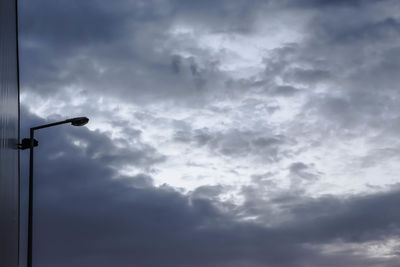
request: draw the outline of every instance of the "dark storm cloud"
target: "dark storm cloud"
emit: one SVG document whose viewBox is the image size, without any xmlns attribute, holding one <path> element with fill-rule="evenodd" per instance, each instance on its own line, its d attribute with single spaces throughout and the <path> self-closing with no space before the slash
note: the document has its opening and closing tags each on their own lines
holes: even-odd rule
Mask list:
<svg viewBox="0 0 400 267">
<path fill-rule="evenodd" d="M 331 199 L 320 199 L 315 202 L 301 204 L 293 210 L 295 217 L 306 214 L 314 216 L 320 212 L 325 215 L 302 222 L 300 228 L 309 229 L 318 225 L 322 227 L 317 229 L 315 233 L 310 232 L 309 239 L 317 238 L 322 242 L 326 239 L 340 238 L 342 240 L 353 242 L 361 242 L 381 239 L 391 235 L 399 235 L 399 216 L 396 214 L 394 205 L 400 196 L 397 190 L 396 191 L 343 200 Z M 327 215 L 326 207 L 331 207 L 331 211 Z M 294 227 L 299 227 L 299 224 Z"/>
<path fill-rule="evenodd" d="M 160 23 L 168 13 L 161 12 L 162 5 L 158 5 L 153 1 L 142 2 L 140 1 L 119 1 L 111 4 L 106 1 L 93 0 L 85 1 L 58 1 L 57 3 L 47 0 L 39 0 L 35 2 L 23 1 L 21 4 L 21 14 L 25 17 L 21 22 L 21 29 L 26 40 L 39 43 L 46 46 L 49 49 L 61 50 L 65 52 L 66 49 L 78 49 L 84 46 L 96 44 L 110 44 L 120 39 L 126 38 L 129 31 L 135 32 L 139 28 L 133 24 L 129 24 L 130 20 L 139 23 Z"/>
<path fill-rule="evenodd" d="M 269 191 L 265 186 L 272 186 L 269 184 L 258 183 L 258 186 L 245 187 L 243 192 L 246 197 L 246 201 L 242 208 L 243 213 L 249 216 L 259 215 L 261 221 L 268 221 L 268 216 L 273 216 L 279 228 L 290 232 L 289 236 L 292 242 L 296 242 L 304 238 L 313 243 L 317 243 L 321 245 L 340 240 L 345 242 L 349 242 L 361 244 L 364 242 L 382 240 L 390 236 L 394 237 L 399 235 L 400 231 L 399 217 L 395 211 L 395 204 L 400 195 L 397 187 L 388 192 L 348 197 L 343 198 L 331 196 L 322 196 L 318 198 L 310 198 L 300 192 Z M 269 206 L 273 208 L 273 212 L 264 217 L 262 211 L 264 206 Z M 261 198 L 267 191 L 269 195 L 265 198 Z M 305 230 L 303 233 L 301 229 Z"/>
<path fill-rule="evenodd" d="M 42 135 L 47 137 L 36 151 L 36 193 L 34 261 L 39 266 L 133 266 L 251 266 L 258 267 L 267 265 L 278 266 L 314 266 L 338 264 L 342 266 L 397 266 L 390 259 L 369 257 L 340 251 L 332 254 L 320 249 L 321 245 L 334 243 L 339 240 L 361 244 L 399 235 L 400 218 L 397 211 L 397 204 L 400 199 L 399 190 L 371 195 L 350 197 L 346 199 L 329 196 L 313 199 L 300 196 L 285 199 L 285 203 L 277 202 L 277 196 L 266 202 L 259 200 L 258 204 L 273 205 L 278 203 L 287 216 L 282 216 L 280 223 L 267 226 L 271 220 L 267 218 L 253 222 L 241 221 L 237 214 L 250 212 L 250 207 L 220 204 L 215 197 L 225 190 L 221 186 L 197 188 L 192 194 L 184 195 L 169 186 L 153 187 L 151 177 L 141 174 L 130 177 L 121 177 L 111 166 L 114 162 L 108 157 L 94 159 L 81 147 L 74 146 L 68 136 L 79 138 L 82 131 L 95 137 L 98 133 L 79 128 L 59 126 L 57 130 Z M 99 143 L 90 137 L 88 146 L 102 146 L 111 152 L 120 150 L 117 146 L 103 142 Z M 25 114 L 26 126 L 40 120 Z M 304 165 L 298 164 L 291 169 L 304 169 Z"/>
<path fill-rule="evenodd" d="M 186 57 L 176 54 L 175 48 L 168 31 L 169 27 L 182 19 L 183 24 L 196 25 L 203 24 L 208 30 L 235 32 L 235 28 L 252 28 L 256 11 L 273 9 L 282 10 L 289 3 L 308 8 L 317 8 L 309 27 L 310 40 L 296 51 L 297 58 L 285 58 L 282 53 L 278 54 L 274 64 L 268 57 L 268 87 L 273 88 L 280 87 L 269 80 L 278 73 L 288 84 L 282 86 L 295 86 L 289 83 L 299 82 L 307 85 L 311 83 L 332 81 L 338 69 L 345 69 L 353 62 L 365 60 L 365 55 L 355 45 L 363 47 L 373 42 L 395 41 L 398 35 L 398 22 L 396 18 L 388 17 L 376 20 L 368 19 L 368 14 L 373 12 L 374 5 L 385 1 L 288 1 L 280 6 L 278 3 L 263 4 L 259 1 L 204 1 L 199 2 L 175 1 L 123 1 L 111 4 L 101 1 L 66 1 L 58 2 L 42 0 L 38 3 L 23 2 L 21 11 L 25 18 L 21 23 L 22 41 L 22 76 L 25 86 L 43 94 L 53 92 L 61 93 L 58 89 L 63 86 L 74 85 L 91 89 L 95 88 L 105 94 L 135 101 L 150 95 L 163 98 L 168 97 L 174 99 L 190 96 L 201 99 L 210 88 L 223 87 L 226 80 L 225 74 L 218 70 L 218 63 L 208 52 L 197 49 L 195 57 Z M 341 8 L 318 12 L 320 6 L 335 7 L 348 7 L 351 11 Z M 272 90 L 272 94 L 285 94 L 289 91 Z M 181 39 L 181 44 L 190 45 L 190 40 Z M 350 42 L 354 49 L 342 47 Z M 362 7 L 363 13 L 354 8 L 355 5 Z M 297 66 L 304 64 L 311 66 L 303 68 Z M 337 66 L 338 61 L 346 66 Z"/>
<path fill-rule="evenodd" d="M 179 17 L 185 17 L 180 23 L 185 25 L 185 20 L 198 20 L 210 25 L 222 25 L 221 21 L 230 21 L 226 27 L 236 24 L 243 24 L 244 10 L 249 7 L 244 0 L 242 4 L 222 1 L 213 2 L 215 9 L 205 9 L 207 3 L 191 3 L 175 1 L 123 1 L 111 4 L 104 1 L 90 1 L 82 3 L 78 1 L 64 1 L 56 3 L 52 1 L 43 0 L 38 3 L 23 2 L 21 12 L 24 19 L 21 24 L 21 53 L 22 79 L 26 87 L 43 95 L 62 93 L 59 89 L 65 86 L 76 85 L 90 90 L 94 88 L 106 95 L 137 101 L 148 96 L 178 98 L 192 95 L 200 99 L 204 93 L 200 89 L 212 87 L 221 80 L 215 59 L 206 59 L 207 52 L 200 49 L 193 51 L 197 56 L 185 56 L 177 55 L 169 31 L 171 25 L 180 21 Z M 243 20 L 236 20 L 239 16 Z"/>
</svg>

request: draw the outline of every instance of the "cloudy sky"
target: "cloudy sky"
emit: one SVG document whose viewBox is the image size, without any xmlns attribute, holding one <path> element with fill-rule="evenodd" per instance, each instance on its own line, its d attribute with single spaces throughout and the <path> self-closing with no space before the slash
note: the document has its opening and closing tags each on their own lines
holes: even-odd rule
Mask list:
<svg viewBox="0 0 400 267">
<path fill-rule="evenodd" d="M 71 0 L 19 0 L 22 138 L 27 136 L 29 127 L 77 116 L 88 116 L 91 122 L 85 127 L 58 126 L 37 132 L 40 145 L 36 150 L 36 178 L 34 264 L 44 267 L 130 266 L 151 267 L 225 267 L 397 266 L 400 259 L 400 186 L 398 174 L 400 170 L 400 104 L 400 3 L 396 0 L 146 0 Z M 22 152 L 22 187 L 26 190 L 28 153 Z"/>
</svg>

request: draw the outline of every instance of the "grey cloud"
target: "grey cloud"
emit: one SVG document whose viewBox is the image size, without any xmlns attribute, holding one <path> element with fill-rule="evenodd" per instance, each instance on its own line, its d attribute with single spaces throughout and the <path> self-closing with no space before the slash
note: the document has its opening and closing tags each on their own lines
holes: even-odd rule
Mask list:
<svg viewBox="0 0 400 267">
<path fill-rule="evenodd" d="M 177 43 L 170 40 L 167 31 L 170 25 L 180 20 L 208 27 L 216 32 L 251 33 L 254 14 L 262 4 L 256 1 L 174 1 L 124 1 L 112 4 L 108 2 L 44 1 L 22 4 L 21 57 L 23 88 L 43 97 L 51 96 L 69 100 L 70 96 L 60 88 L 72 85 L 86 87 L 89 98 L 99 94 L 137 102 L 172 99 L 189 107 L 197 107 L 213 98 L 206 94 L 217 88 L 232 94 L 263 87 L 261 94 L 292 96 L 300 91 L 307 100 L 293 127 L 294 131 L 286 136 L 260 131 L 196 129 L 177 127 L 175 140 L 197 148 L 206 147 L 210 152 L 234 158 L 250 155 L 269 163 L 291 155 L 286 148 L 297 143 L 290 135 L 316 135 L 321 143 L 331 136 L 348 138 L 379 128 L 382 140 L 390 136 L 398 137 L 398 69 L 399 47 L 397 15 L 377 8 L 390 3 L 395 11 L 399 3 L 387 1 L 310 1 L 283 2 L 282 8 L 291 7 L 312 16 L 305 39 L 296 44 L 287 44 L 270 52 L 264 60 L 265 68 L 260 77 L 236 81 L 228 79 L 208 50 L 190 49 L 195 56 L 180 55 L 175 50 Z M 221 203 L 217 197 L 226 189 L 219 187 L 201 187 L 185 195 L 168 186 L 154 187 L 150 170 L 165 159 L 155 148 L 141 142 L 141 131 L 117 123 L 112 124 L 139 143 L 135 147 L 125 140 L 111 140 L 104 134 L 83 129 L 60 127 L 38 134 L 40 145 L 37 149 L 37 203 L 35 259 L 39 266 L 163 266 L 284 266 L 398 266 L 398 255 L 388 258 L 360 254 L 357 250 L 340 250 L 336 253 L 323 251 L 323 245 L 334 245 L 339 241 L 361 247 L 372 241 L 380 243 L 389 238 L 399 239 L 399 217 L 396 206 L 400 199 L 398 189 L 371 195 L 306 197 L 303 184 L 284 190 L 279 188 L 275 174 L 253 177 L 253 184 L 243 188 L 244 204 Z M 311 165 L 299 162 L 287 167 L 293 176 L 318 175 Z M 133 177 L 120 176 L 117 170 L 126 164 L 142 169 L 143 173 Z M 160 123 L 144 111 L 132 114 L 135 118 Z M 372 150 L 370 155 L 393 157 L 397 148 L 389 151 Z M 44 121 L 24 113 L 27 127 Z M 251 109 L 258 100 L 248 99 L 247 107 Z M 214 110 L 223 113 L 230 111 L 217 105 Z M 76 140 L 82 141 L 86 147 L 71 145 Z M 372 164 L 377 159 L 372 156 L 363 159 Z M 183 37 L 179 41 L 190 47 L 191 43 Z M 316 82 L 327 87 L 316 91 Z M 346 130 L 354 131 L 352 135 L 341 135 Z M 242 90 L 228 91 L 236 86 Z M 272 111 L 280 107 L 268 106 Z"/>
<path fill-rule="evenodd" d="M 284 139 L 284 136 L 276 136 L 278 137 L 273 137 L 267 138 L 263 137 L 257 138 L 252 141 L 252 144 L 259 147 L 265 147 L 277 145 L 282 144 L 282 139 Z"/>
<path fill-rule="evenodd" d="M 297 173 L 302 171 L 308 168 L 309 167 L 305 164 L 301 162 L 297 162 L 290 165 L 290 172 L 293 173 Z"/>
<path fill-rule="evenodd" d="M 400 29 L 400 25 L 398 20 L 392 17 L 384 18 L 378 21 L 363 21 L 362 19 L 359 21 L 353 21 L 346 25 L 340 24 L 335 24 L 328 20 L 323 22 L 316 27 L 317 34 L 332 43 L 343 46 L 343 45 L 356 44 L 366 45 L 366 42 L 378 44 L 381 43 L 398 40 Z"/>
<path fill-rule="evenodd" d="M 223 193 L 223 187 L 220 185 L 216 185 L 218 186 L 203 186 L 196 188 L 194 192 L 192 194 L 193 197 L 198 198 L 212 199 L 221 194 L 222 191 Z"/>
<path fill-rule="evenodd" d="M 83 141 L 89 145 L 85 148 L 85 153 L 91 158 L 99 160 L 104 160 L 108 159 L 109 162 L 119 167 L 132 164 L 147 168 L 156 163 L 159 163 L 165 160 L 165 156 L 158 154 L 154 148 L 146 144 L 136 142 L 133 144 L 128 143 L 126 139 L 118 139 L 112 140 L 100 133 L 96 133 L 85 131 L 79 131 L 68 137 L 73 140 Z M 118 151 L 114 152 L 115 145 L 119 145 L 121 147 Z"/>
<path fill-rule="evenodd" d="M 72 148 L 75 146 L 65 145 L 66 150 L 63 153 L 79 152 L 82 156 L 101 162 L 105 161 L 112 166 L 116 168 L 122 168 L 128 166 L 136 166 L 148 171 L 156 164 L 165 161 L 166 157 L 162 154 L 158 153 L 156 149 L 147 144 L 143 143 L 139 135 L 136 136 L 136 141 L 132 143 L 125 139 L 116 139 L 112 140 L 104 133 L 97 131 L 90 131 L 86 128 L 80 128 L 78 131 L 75 127 L 59 126 L 61 127 L 50 128 L 36 133 L 36 138 L 41 144 L 43 139 L 44 145 L 38 148 L 39 153 L 46 155 L 46 159 L 51 161 L 58 154 L 50 151 L 62 143 L 70 144 L 78 141 L 78 147 Z M 22 108 L 23 115 L 27 121 L 26 125 L 30 127 L 47 123 L 42 120 L 31 116 L 25 108 Z M 23 129 L 22 134 L 28 134 L 27 130 Z"/>
<path fill-rule="evenodd" d="M 149 188 L 155 185 L 152 177 L 148 175 L 142 173 L 134 176 L 118 176 L 118 179 L 120 179 L 129 186 L 131 186 L 135 188 Z"/>
<path fill-rule="evenodd" d="M 106 1 L 102 1 L 92 0 L 83 2 L 79 1 L 58 1 L 57 4 L 51 1 L 45 0 L 40 0 L 34 3 L 28 2 L 22 2 L 21 14 L 25 17 L 21 24 L 21 28 L 24 37 L 34 42 L 40 42 L 49 48 L 65 50 L 66 46 L 75 49 L 83 45 L 88 45 L 98 43 L 108 44 L 112 41 L 123 38 L 131 30 L 136 30 L 127 28 L 129 21 L 136 21 L 142 23 L 160 21 L 164 18 L 163 13 L 157 12 L 160 6 L 151 1 L 145 3 L 138 1 L 119 1 L 112 4 Z"/>
<path fill-rule="evenodd" d="M 268 3 L 268 1 L 256 1 L 258 0 L 245 1 L 241 0 L 232 2 L 232 1 L 223 0 L 213 1 L 207 0 L 205 1 L 188 2 L 186 1 L 176 1 L 177 7 L 180 13 L 179 15 L 192 22 L 194 21 L 198 25 L 203 25 L 212 26 L 213 31 L 218 32 L 230 32 L 247 33 L 252 30 L 252 26 L 254 18 L 254 15 L 258 8 L 262 7 L 263 4 Z"/>
<path fill-rule="evenodd" d="M 315 133 L 325 131 L 325 136 L 333 135 L 342 135 L 346 130 L 355 136 L 369 130 L 387 129 L 388 133 L 395 120 L 388 119 L 390 114 L 399 112 L 398 105 L 392 100 L 397 99 L 398 70 L 397 62 L 399 45 L 398 24 L 396 14 L 385 7 L 397 4 L 390 1 L 371 1 L 367 3 L 360 1 L 329 1 L 329 12 L 319 8 L 322 3 L 311 1 L 303 1 L 309 3 L 312 8 L 316 7 L 307 29 L 307 37 L 301 42 L 294 44 L 287 44 L 283 47 L 272 50 L 264 59 L 265 71 L 257 86 L 266 88 L 263 92 L 272 96 L 277 96 L 279 85 L 289 89 L 289 94 L 296 91 L 290 89 L 300 87 L 301 97 L 308 99 L 297 119 L 304 121 L 308 118 L 314 118 L 316 123 L 307 126 Z M 361 8 L 356 8 L 350 3 L 357 3 Z M 327 89 L 318 90 L 318 85 Z M 276 85 L 276 79 L 280 79 L 280 83 Z"/>
<path fill-rule="evenodd" d="M 272 91 L 272 95 L 281 96 L 292 96 L 301 91 L 301 89 L 295 88 L 296 87 L 285 85 L 287 86 L 278 86 Z"/>
<path fill-rule="evenodd" d="M 323 70 L 303 69 L 299 68 L 293 68 L 288 71 L 288 72 L 284 74 L 284 79 L 288 81 L 289 82 L 294 82 L 302 84 L 310 84 L 326 80 L 330 78 L 331 78 L 331 74 L 327 71 Z"/>
<path fill-rule="evenodd" d="M 165 47 L 169 39 L 166 30 L 180 15 L 187 16 L 188 21 L 194 23 L 205 23 L 211 28 L 224 25 L 245 24 L 252 26 L 249 22 L 262 5 L 259 1 L 241 1 L 233 3 L 229 1 L 212 1 L 213 9 L 207 8 L 212 2 L 190 3 L 178 1 L 150 1 L 142 4 L 138 1 L 125 1 L 109 5 L 104 2 L 89 3 L 62 2 L 55 6 L 52 2 L 44 1 L 36 6 L 26 3 L 22 10 L 27 13 L 21 28 L 23 32 L 21 50 L 23 65 L 28 71 L 22 70 L 22 77 L 27 87 L 41 93 L 60 92 L 56 89 L 63 85 L 76 84 L 83 87 L 94 88 L 104 93 L 125 98 L 129 96 L 133 102 L 153 95 L 158 99 L 168 97 L 179 99 L 183 96 L 204 97 L 204 88 L 210 89 L 223 86 L 226 77 L 215 66 L 215 60 L 205 51 L 197 50 L 198 59 L 191 57 L 184 67 L 184 57 L 177 55 L 172 47 Z M 287 73 L 279 73 L 290 82 L 300 81 L 305 83 L 328 80 L 337 69 L 328 68 L 332 62 L 327 61 L 325 66 L 315 66 L 315 61 L 308 62 L 312 68 L 295 68 L 286 61 L 299 59 L 299 54 L 308 56 L 308 60 L 314 57 L 322 57 L 329 48 L 321 52 L 321 46 L 331 47 L 331 36 L 342 36 L 347 31 L 355 31 L 348 34 L 358 40 L 362 40 L 363 32 L 393 32 L 396 37 L 397 21 L 393 18 L 387 18 L 374 24 L 368 21 L 352 30 L 339 26 L 347 20 L 332 21 L 331 17 L 344 14 L 341 9 L 333 9 L 334 15 L 323 17 L 324 13 L 318 14 L 310 27 L 311 33 L 316 35 L 309 40 L 310 47 L 301 49 L 294 59 L 286 59 L 282 52 L 278 54 L 275 64 L 268 62 L 268 75 L 271 77 L 286 69 Z M 343 5 L 344 1 L 304 1 L 315 7 L 325 4 L 330 6 Z M 40 6 L 45 6 L 54 11 L 43 16 L 38 16 Z M 46 36 L 60 38 L 60 42 L 46 47 L 41 44 L 50 44 Z M 70 40 L 73 51 L 69 53 L 60 45 L 68 43 L 62 37 Z M 198 61 L 208 57 L 212 58 L 201 67 Z M 65 25 L 65 35 L 58 34 L 61 25 Z M 160 53 L 155 50 L 162 45 L 166 51 Z M 187 74 L 181 75 L 184 68 L 187 68 Z M 346 1 L 349 5 L 359 1 Z M 62 53 L 53 49 L 62 48 Z M 104 67 L 105 73 L 98 70 Z M 32 43 L 30 39 L 40 40 Z M 283 86 L 293 86 L 291 83 Z M 47 23 L 51 19 L 54 23 Z M 196 102 L 193 98 L 189 102 Z"/>
<path fill-rule="evenodd" d="M 361 162 L 360 164 L 362 168 L 367 168 L 377 166 L 382 160 L 386 160 L 394 158 L 396 159 L 400 157 L 400 152 L 399 148 L 395 147 L 388 147 L 384 148 L 374 149 L 373 151 L 369 151 L 369 152 L 366 157 L 361 158 Z"/>
<path fill-rule="evenodd" d="M 201 146 L 205 145 L 206 144 L 211 141 L 213 137 L 212 136 L 206 129 L 197 129 L 196 131 L 195 129 L 195 133 L 193 137 L 193 138 L 198 145 Z"/>
<path fill-rule="evenodd" d="M 216 60 L 207 54 L 206 50 L 196 49 L 194 44 L 192 51 L 195 55 L 189 57 L 177 55 L 176 46 L 188 42 L 189 47 L 191 41 L 182 39 L 180 44 L 174 43 L 168 33 L 169 27 L 174 23 L 179 22 L 178 16 L 192 14 L 185 18 L 193 23 L 196 18 L 212 25 L 222 25 L 220 21 L 226 21 L 232 16 L 230 20 L 242 24 L 244 20 L 235 20 L 239 16 L 243 19 L 243 8 L 255 9 L 248 2 L 234 3 L 223 1 L 213 1 L 216 13 L 204 8 L 207 3 L 198 4 L 175 1 L 126 1 L 110 4 L 105 1 L 91 1 L 83 3 L 72 1 L 53 2 L 44 0 L 34 5 L 30 3 L 23 4 L 21 11 L 25 19 L 21 25 L 21 76 L 26 89 L 45 95 L 63 94 L 62 86 L 76 86 L 86 88 L 90 96 L 101 91 L 103 95 L 110 95 L 139 103 L 146 99 L 151 100 L 168 98 L 176 100 L 187 97 L 192 98 L 191 103 L 205 96 L 204 90 L 223 85 L 224 74 L 218 71 Z"/>
<path fill-rule="evenodd" d="M 175 133 L 174 140 L 180 142 L 186 143 L 189 145 L 200 147 L 206 146 L 211 153 L 221 154 L 230 157 L 247 157 L 245 156 L 255 157 L 264 162 L 271 162 L 280 160 L 280 158 L 288 153 L 287 147 L 296 141 L 288 139 L 285 135 L 276 135 L 255 131 L 242 131 L 235 129 L 230 129 L 225 132 L 214 132 L 207 128 L 197 129 L 189 129 L 177 130 Z"/>
<path fill-rule="evenodd" d="M 249 188 L 244 191 L 246 198 L 251 202 L 246 202 L 243 208 L 245 212 L 254 212 L 253 215 L 259 215 L 261 222 L 270 221 L 280 225 L 278 228 L 285 229 L 290 232 L 289 236 L 294 240 L 300 237 L 302 234 L 300 229 L 309 229 L 304 232 L 304 236 L 317 243 L 334 242 L 334 240 L 341 240 L 347 242 L 361 243 L 376 240 L 383 240 L 391 235 L 396 236 L 399 234 L 399 219 L 395 211 L 395 201 L 399 197 L 399 193 L 396 188 L 393 191 L 368 195 L 363 195 L 341 198 L 327 195 L 317 198 L 313 198 L 307 197 L 303 194 L 294 194 L 277 191 L 273 192 L 260 188 L 254 187 L 253 190 L 248 191 Z M 263 202 L 265 206 L 271 207 L 269 217 L 262 216 Z M 261 198 L 265 193 L 270 195 L 265 198 Z M 263 192 L 261 196 L 256 192 Z M 248 209 L 253 206 L 255 209 Z"/>
<path fill-rule="evenodd" d="M 304 88 L 300 87 L 300 84 L 294 85 L 294 79 L 290 78 L 293 73 L 289 75 L 285 74 L 284 78 L 288 80 L 286 82 L 291 79 L 292 80 L 291 84 L 287 83 L 283 85 L 281 84 L 277 84 L 274 80 L 275 75 L 279 75 L 283 68 L 283 65 L 287 63 L 269 61 L 269 59 L 265 59 L 266 64 L 268 68 L 262 77 L 263 78 L 257 78 L 253 77 L 245 79 L 240 79 L 236 80 L 232 79 L 229 80 L 225 83 L 229 90 L 234 90 L 243 91 L 243 87 L 244 88 L 249 91 L 257 91 L 263 95 L 267 95 L 273 97 L 292 97 L 303 92 Z M 276 63 L 276 64 L 280 66 L 272 66 Z M 261 103 L 263 101 L 258 101 Z"/>
<path fill-rule="evenodd" d="M 322 226 L 320 234 L 326 230 L 326 232 L 317 237 L 323 240 L 326 238 L 340 238 L 343 240 L 354 242 L 361 242 L 369 240 L 386 238 L 389 233 L 397 236 L 399 233 L 399 227 L 398 218 L 394 210 L 393 204 L 399 196 L 398 191 L 390 193 L 383 193 L 372 196 L 366 196 L 342 201 L 334 200 L 328 205 L 334 205 L 335 201 L 339 205 L 337 210 L 332 209 L 333 215 L 322 216 L 314 219 L 314 223 Z M 296 211 L 300 213 L 307 212 L 307 208 L 318 209 L 315 205 L 309 206 L 305 205 L 305 210 L 302 208 Z M 376 215 L 371 217 L 372 213 Z"/>
<path fill-rule="evenodd" d="M 191 195 L 184 195 L 169 186 L 154 187 L 150 176 L 118 177 L 108 156 L 95 161 L 80 147 L 73 146 L 68 140 L 69 131 L 58 131 L 56 136 L 48 135 L 48 141 L 41 143 L 37 153 L 36 169 L 37 187 L 35 221 L 35 246 L 34 263 L 41 266 L 129 266 L 133 265 L 148 266 L 263 266 L 267 264 L 275 266 L 291 266 L 295 267 L 339 264 L 343 266 L 396 266 L 392 259 L 374 258 L 342 251 L 330 254 L 319 249 L 321 245 L 335 243 L 337 239 L 362 245 L 365 242 L 398 236 L 400 219 L 396 211 L 399 198 L 398 190 L 363 196 L 356 196 L 345 199 L 329 196 L 313 199 L 298 196 L 280 207 L 289 217 L 275 212 L 275 216 L 294 219 L 285 220 L 279 224 L 266 225 L 271 218 L 264 217 L 265 221 L 245 222 L 236 217 L 240 210 L 248 212 L 248 207 L 231 205 L 223 211 L 218 208 L 215 197 L 224 189 L 218 186 L 197 188 Z M 267 201 L 253 199 L 260 204 L 256 215 L 269 210 Z M 46 154 L 57 154 L 64 153 L 50 162 Z M 51 139 L 58 140 L 58 145 L 51 145 Z M 88 132 L 95 137 L 98 133 Z M 111 150 L 119 150 L 115 145 Z"/>
<path fill-rule="evenodd" d="M 182 60 L 180 56 L 178 55 L 174 55 L 172 58 L 171 63 L 171 67 L 174 73 L 178 74 L 179 72 L 180 74 L 181 68 L 181 64 L 182 64 L 181 62 Z"/>
<path fill-rule="evenodd" d="M 300 7 L 317 9 L 322 8 L 341 8 L 345 7 L 350 8 L 358 8 L 364 4 L 368 4 L 367 1 L 360 0 L 306 0 L 294 1 L 288 0 L 287 3 L 292 6 Z M 383 1 L 381 0 L 373 0 L 368 2 L 372 3 L 377 2 Z"/>
<path fill-rule="evenodd" d="M 291 164 L 289 168 L 290 172 L 291 189 L 294 191 L 301 191 L 308 186 L 317 181 L 320 177 L 322 173 L 318 172 L 314 167 L 312 164 L 307 165 L 302 162 L 296 162 Z"/>
<path fill-rule="evenodd" d="M 325 115 L 329 119 L 327 122 L 331 122 L 340 126 L 342 129 L 352 127 L 357 125 L 357 122 L 360 118 L 357 113 L 357 112 L 348 100 L 341 98 L 330 97 L 326 97 L 320 100 L 320 103 L 317 102 L 318 100 L 311 102 L 310 105 L 315 105 L 316 109 L 321 113 L 319 114 Z M 318 105 L 314 104 L 318 103 Z"/>
<path fill-rule="evenodd" d="M 212 140 L 209 145 L 211 149 L 214 149 L 224 155 L 229 156 L 246 156 L 250 149 L 250 144 L 246 137 L 247 134 L 236 130 L 233 130 L 232 132 L 225 134 L 219 138 Z"/>
</svg>

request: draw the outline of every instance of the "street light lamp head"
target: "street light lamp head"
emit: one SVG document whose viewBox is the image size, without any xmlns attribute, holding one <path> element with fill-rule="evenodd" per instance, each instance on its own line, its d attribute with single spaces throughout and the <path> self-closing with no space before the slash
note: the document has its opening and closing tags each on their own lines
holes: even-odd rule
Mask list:
<svg viewBox="0 0 400 267">
<path fill-rule="evenodd" d="M 74 118 L 67 120 L 69 123 L 70 121 L 73 126 L 82 126 L 88 123 L 89 119 L 86 117 L 76 117 L 78 118 Z"/>
</svg>

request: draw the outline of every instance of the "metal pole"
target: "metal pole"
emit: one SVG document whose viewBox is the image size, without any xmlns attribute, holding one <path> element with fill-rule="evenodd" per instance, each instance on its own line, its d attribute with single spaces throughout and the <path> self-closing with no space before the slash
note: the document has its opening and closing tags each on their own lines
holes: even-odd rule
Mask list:
<svg viewBox="0 0 400 267">
<path fill-rule="evenodd" d="M 32 219 L 33 213 L 33 171 L 34 149 L 34 129 L 30 128 L 30 149 L 29 170 L 29 201 L 28 222 L 28 235 L 27 256 L 27 267 L 32 267 L 32 232 L 33 226 L 32 228 L 33 223 Z"/>
<path fill-rule="evenodd" d="M 84 117 L 78 117 L 76 118 L 68 119 L 66 120 L 48 124 L 43 125 L 30 128 L 30 142 L 29 146 L 30 150 L 29 169 L 29 197 L 28 220 L 28 233 L 27 256 L 27 267 L 32 267 L 32 254 L 33 245 L 32 247 L 33 241 L 33 219 L 32 221 L 33 215 L 33 190 L 34 184 L 33 179 L 34 149 L 34 131 L 40 129 L 67 123 L 71 123 L 74 126 L 82 126 L 86 124 L 89 120 L 88 118 Z M 24 149 L 26 148 L 21 148 Z"/>
</svg>

